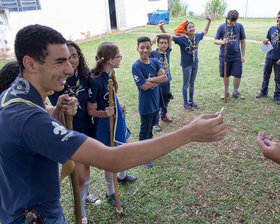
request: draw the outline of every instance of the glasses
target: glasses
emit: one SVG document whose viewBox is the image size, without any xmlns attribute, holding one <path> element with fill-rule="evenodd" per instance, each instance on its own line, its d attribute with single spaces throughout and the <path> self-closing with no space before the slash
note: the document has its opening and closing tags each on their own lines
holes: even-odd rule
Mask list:
<svg viewBox="0 0 280 224">
<path fill-rule="evenodd" d="M 69 59 L 70 60 L 75 60 L 79 59 L 80 56 L 76 54 L 74 54 L 70 56 Z"/>
<path fill-rule="evenodd" d="M 121 55 L 117 56 L 113 57 L 115 58 L 122 59 L 123 56 Z"/>
</svg>

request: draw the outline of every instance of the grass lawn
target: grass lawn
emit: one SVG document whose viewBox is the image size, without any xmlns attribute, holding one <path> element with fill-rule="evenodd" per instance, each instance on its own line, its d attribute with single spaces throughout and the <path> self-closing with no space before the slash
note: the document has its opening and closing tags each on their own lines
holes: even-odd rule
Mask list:
<svg viewBox="0 0 280 224">
<path fill-rule="evenodd" d="M 182 106 L 182 73 L 180 65 L 180 50 L 178 46 L 173 44 L 173 49 L 171 55 L 171 70 L 173 79 L 171 87 L 174 98 L 169 104 L 168 115 L 174 119 L 173 123 L 167 125 L 162 122 L 163 131 L 154 135 L 159 136 L 182 127 L 200 114 L 217 112 L 224 106 L 223 116 L 227 127 L 227 135 L 225 139 L 219 142 L 209 143 L 192 143 L 177 150 L 153 162 L 152 170 L 142 166 L 131 169 L 127 173 L 138 176 L 138 180 L 130 185 L 123 185 L 119 187 L 120 196 L 125 205 L 125 216 L 120 217 L 112 207 L 106 202 L 105 195 L 106 189 L 103 171 L 91 167 L 91 192 L 104 202 L 99 206 L 85 205 L 89 223 L 280 223 L 280 201 L 279 166 L 263 157 L 256 143 L 256 134 L 263 129 L 279 138 L 280 134 L 279 120 L 279 107 L 273 102 L 274 80 L 271 81 L 268 98 L 256 100 L 255 96 L 259 91 L 262 82 L 263 62 L 266 55 L 260 50 L 261 43 L 247 42 L 246 55 L 246 61 L 243 66 L 243 75 L 240 88 L 240 92 L 246 97 L 244 101 L 234 99 L 229 96 L 229 103 L 225 104 L 220 101 L 220 96 L 223 92 L 223 85 L 218 70 L 218 60 L 219 46 L 214 45 L 213 41 L 206 38 L 199 44 L 199 67 L 195 87 L 194 101 L 199 105 L 199 109 L 192 111 L 184 110 Z M 117 34 L 80 44 L 90 66 L 94 66 L 94 59 L 98 45 L 105 41 L 110 41 L 115 43 L 119 46 L 123 59 L 121 67 L 116 70 L 119 87 L 118 97 L 120 101 L 126 105 L 127 111 L 127 124 L 132 133 L 131 142 L 137 141 L 139 132 L 138 91 L 132 77 L 131 66 L 140 57 L 136 51 L 136 38 L 145 35 L 151 37 L 159 31 L 158 27 L 148 25 L 133 31 Z M 275 25 L 275 19 L 240 19 L 239 22 L 243 23 L 248 40 L 264 40 L 270 26 Z M 69 224 L 73 222 L 72 201 L 68 180 L 62 184 L 62 193 L 61 202 Z M 184 20 L 183 18 L 171 18 L 171 23 L 164 26 L 169 33 Z M 218 26 L 225 21 L 212 21 L 208 37 L 214 37 Z M 193 19 L 197 32 L 201 32 L 206 24 L 206 20 Z M 229 89 L 232 93 L 232 79 Z M 0 68 L 5 63 L 1 61 Z"/>
</svg>

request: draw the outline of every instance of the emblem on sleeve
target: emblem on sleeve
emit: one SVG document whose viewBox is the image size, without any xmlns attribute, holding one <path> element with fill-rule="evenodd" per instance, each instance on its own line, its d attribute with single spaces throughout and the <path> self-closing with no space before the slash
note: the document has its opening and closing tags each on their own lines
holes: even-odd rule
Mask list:
<svg viewBox="0 0 280 224">
<path fill-rule="evenodd" d="M 60 134 L 61 135 L 65 135 L 67 133 L 67 129 L 63 126 L 58 124 L 59 123 L 53 122 L 52 123 L 53 127 L 54 125 L 53 133 L 57 135 Z"/>
<path fill-rule="evenodd" d="M 136 83 L 137 82 L 139 81 L 139 77 L 135 75 L 133 76 Z"/>
</svg>

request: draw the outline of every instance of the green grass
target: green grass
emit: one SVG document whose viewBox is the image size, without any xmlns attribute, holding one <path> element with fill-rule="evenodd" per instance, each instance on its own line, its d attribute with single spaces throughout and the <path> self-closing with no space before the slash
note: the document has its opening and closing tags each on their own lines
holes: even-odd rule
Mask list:
<svg viewBox="0 0 280 224">
<path fill-rule="evenodd" d="M 192 143 L 177 150 L 155 161 L 152 170 L 141 166 L 132 169 L 127 172 L 137 176 L 138 180 L 130 185 L 123 185 L 119 187 L 120 195 L 125 205 L 125 216 L 120 217 L 112 207 L 106 202 L 105 195 L 106 188 L 102 170 L 91 168 L 91 193 L 99 197 L 104 202 L 98 207 L 86 204 L 86 209 L 90 223 L 280 223 L 280 201 L 279 166 L 263 157 L 256 143 L 256 135 L 261 129 L 273 134 L 276 138 L 280 136 L 279 117 L 279 106 L 273 103 L 274 80 L 271 80 L 269 95 L 266 99 L 256 99 L 255 96 L 258 92 L 262 81 L 263 63 L 265 55 L 260 49 L 261 44 L 248 42 L 240 90 L 246 97 L 245 101 L 236 100 L 230 97 L 228 105 L 221 102 L 219 98 L 223 91 L 223 86 L 218 70 L 218 57 L 219 47 L 213 44 L 213 40 L 204 39 L 199 44 L 199 68 L 195 86 L 195 102 L 201 107 L 193 112 L 183 110 L 181 89 L 182 77 L 179 47 L 173 44 L 173 49 L 171 55 L 171 70 L 173 79 L 171 87 L 174 98 L 169 105 L 169 114 L 175 121 L 169 125 L 162 123 L 163 131 L 154 135 L 159 136 L 179 128 L 186 124 L 200 114 L 217 112 L 224 105 L 223 119 L 227 125 L 227 135 L 225 139 L 219 142 L 209 143 Z M 158 26 L 145 26 L 134 31 L 115 35 L 80 44 L 90 66 L 93 65 L 97 47 L 101 42 L 112 41 L 118 45 L 124 57 L 120 68 L 115 71 L 120 86 L 118 96 L 120 101 L 126 105 L 127 111 L 127 124 L 132 133 L 131 142 L 137 141 L 139 132 L 138 91 L 132 77 L 131 66 L 139 57 L 136 51 L 136 40 L 139 36 L 146 35 L 152 37 L 158 30 Z M 275 23 L 274 19 L 263 19 L 245 20 L 239 19 L 245 28 L 247 39 L 258 40 L 264 39 L 268 28 Z M 62 184 L 62 196 L 61 200 L 68 222 L 73 222 L 72 201 L 68 180 Z M 217 28 L 223 21 L 212 21 L 208 36 L 214 37 Z M 184 19 L 172 18 L 173 23 L 165 26 L 168 32 L 173 30 Z M 202 31 L 207 21 L 192 19 L 196 26 L 197 32 Z M 232 81 L 229 89 L 232 91 Z"/>
</svg>

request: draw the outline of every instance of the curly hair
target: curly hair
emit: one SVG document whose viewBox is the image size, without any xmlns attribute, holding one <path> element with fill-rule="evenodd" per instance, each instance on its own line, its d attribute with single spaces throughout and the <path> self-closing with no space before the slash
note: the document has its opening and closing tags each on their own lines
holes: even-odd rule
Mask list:
<svg viewBox="0 0 280 224">
<path fill-rule="evenodd" d="M 75 42 L 68 40 L 66 43 L 67 46 L 71 46 L 75 48 L 78 54 L 79 58 L 79 64 L 77 68 L 78 70 L 79 75 L 83 78 L 86 79 L 88 79 L 89 75 L 89 70 L 87 66 L 85 58 L 80 48 Z"/>
</svg>

